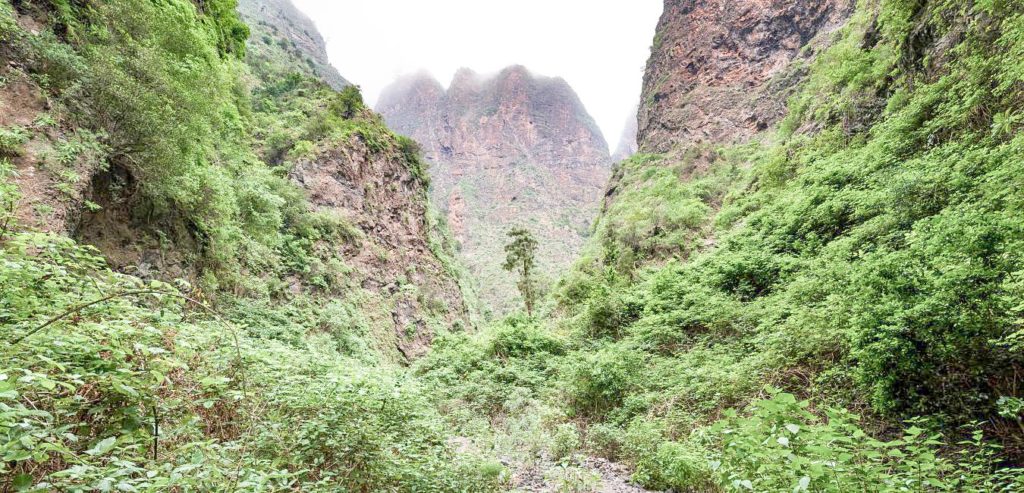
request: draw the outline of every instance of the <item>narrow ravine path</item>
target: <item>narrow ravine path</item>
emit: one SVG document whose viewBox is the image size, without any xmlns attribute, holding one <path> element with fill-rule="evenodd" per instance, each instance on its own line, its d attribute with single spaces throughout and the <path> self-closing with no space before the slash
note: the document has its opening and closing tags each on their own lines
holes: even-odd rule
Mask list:
<svg viewBox="0 0 1024 493">
<path fill-rule="evenodd" d="M 531 467 L 518 471 L 513 479 L 514 491 L 526 493 L 642 493 L 651 491 L 636 485 L 630 481 L 630 473 L 625 466 L 600 458 L 588 457 L 573 465 L 564 465 L 552 462 L 540 462 Z"/>
<path fill-rule="evenodd" d="M 602 458 L 575 453 L 571 458 L 557 460 L 544 451 L 538 456 L 517 447 L 514 450 L 506 450 L 505 454 L 499 453 L 500 461 L 508 470 L 511 476 L 508 481 L 509 491 L 520 493 L 653 493 L 655 490 L 648 490 L 633 483 L 630 478 L 631 472 L 625 465 Z M 447 443 L 461 454 L 472 455 L 482 454 L 476 443 L 468 437 L 452 437 Z"/>
</svg>

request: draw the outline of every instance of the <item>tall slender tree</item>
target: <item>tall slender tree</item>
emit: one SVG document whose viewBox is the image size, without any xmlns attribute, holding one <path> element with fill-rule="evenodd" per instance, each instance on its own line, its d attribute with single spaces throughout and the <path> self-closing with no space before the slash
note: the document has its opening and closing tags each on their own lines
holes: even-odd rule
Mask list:
<svg viewBox="0 0 1024 493">
<path fill-rule="evenodd" d="M 508 235 L 511 241 L 504 247 L 507 255 L 504 269 L 511 272 L 516 271 L 521 276 L 517 285 L 523 297 L 528 315 L 532 317 L 537 295 L 537 291 L 534 278 L 535 256 L 538 243 L 531 233 L 524 228 L 516 227 L 509 231 Z"/>
</svg>

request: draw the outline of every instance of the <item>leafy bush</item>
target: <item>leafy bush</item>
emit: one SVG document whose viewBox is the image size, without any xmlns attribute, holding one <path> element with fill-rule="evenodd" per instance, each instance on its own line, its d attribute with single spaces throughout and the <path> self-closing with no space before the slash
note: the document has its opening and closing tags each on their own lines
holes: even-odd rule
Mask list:
<svg viewBox="0 0 1024 493">
<path fill-rule="evenodd" d="M 587 449 L 598 456 L 612 461 L 619 460 L 622 446 L 622 432 L 618 427 L 604 423 L 598 423 L 591 426 L 587 429 Z"/>
<path fill-rule="evenodd" d="M 319 338 L 317 324 L 338 321 L 338 308 L 291 305 L 289 317 L 263 319 L 275 311 L 246 303 L 223 319 L 203 320 L 203 307 L 180 296 L 175 288 L 158 282 L 148 283 L 110 271 L 94 249 L 52 236 L 21 233 L 0 244 L 4 261 L 0 264 L 0 336 L 5 342 L 0 351 L 0 456 L 0 486 L 75 491 L 117 489 L 142 491 L 219 490 L 232 483 L 245 490 L 346 490 L 487 491 L 498 488 L 499 480 L 488 463 L 456 457 L 445 445 L 442 421 L 420 388 L 402 372 L 353 360 Z M 286 337 L 272 336 L 278 324 L 298 323 L 299 329 Z M 358 329 L 338 326 L 336 330 L 350 333 Z M 185 304 L 201 311 L 189 314 Z M 251 326 L 241 331 L 235 321 Z"/>
<path fill-rule="evenodd" d="M 578 360 L 572 362 L 565 383 L 572 411 L 584 416 L 599 417 L 622 403 L 634 384 L 633 379 L 639 368 L 643 357 L 638 351 L 619 345 L 601 349 L 592 355 L 580 355 Z"/>
<path fill-rule="evenodd" d="M 709 493 L 720 490 L 710 464 L 706 457 L 707 452 L 699 449 L 695 449 L 693 445 L 674 442 L 662 442 L 652 455 L 642 457 L 637 463 L 633 479 L 644 486 L 658 490 L 669 490 L 678 492 Z"/>
<path fill-rule="evenodd" d="M 356 117 L 366 108 L 359 87 L 350 85 L 340 91 L 331 103 L 330 109 L 334 113 L 346 119 L 351 119 Z"/>
<path fill-rule="evenodd" d="M 860 363 L 858 375 L 864 385 L 874 390 L 875 405 L 880 409 L 922 412 L 937 408 L 966 414 L 977 405 L 970 401 L 986 399 L 965 389 L 985 389 L 993 377 L 992 371 L 1005 365 L 1018 365 L 1017 359 L 994 342 L 1012 322 L 1003 287 L 1006 274 L 1020 269 L 1023 261 L 1016 253 L 1024 244 L 1024 231 L 1016 217 L 964 207 L 951 209 L 916 224 L 906 247 L 898 252 L 885 252 L 867 256 L 856 286 L 888 284 L 886 292 L 869 291 L 870 298 L 855 301 L 862 312 L 854 321 L 858 333 L 854 353 Z M 947 382 L 959 381 L 958 389 L 946 391 Z"/>
<path fill-rule="evenodd" d="M 832 410 L 824 421 L 809 412 L 807 401 L 798 401 L 791 394 L 777 393 L 770 399 L 758 401 L 750 406 L 748 418 L 732 412 L 709 430 L 712 442 L 720 443 L 721 455 L 711 463 L 728 489 L 735 491 L 808 491 L 841 492 L 860 490 L 885 492 L 906 490 L 975 492 L 1014 491 L 1024 485 L 1021 470 L 1000 469 L 997 457 L 998 447 L 984 443 L 981 431 L 974 431 L 972 439 L 959 444 L 960 453 L 948 457 L 940 454 L 939 447 L 944 445 L 943 437 L 918 426 L 924 423 L 912 420 L 902 436 L 890 441 L 873 439 L 857 426 L 857 417 L 845 411 Z"/>
<path fill-rule="evenodd" d="M 525 358 L 537 355 L 542 356 L 546 354 L 553 356 L 564 354 L 564 342 L 551 335 L 544 327 L 539 325 L 533 320 L 523 317 L 514 317 L 508 319 L 499 325 L 497 329 L 490 332 L 488 353 L 492 356 L 502 359 L 515 358 Z"/>
<path fill-rule="evenodd" d="M 569 423 L 563 423 L 556 426 L 552 439 L 551 452 L 552 456 L 557 460 L 568 458 L 579 449 L 581 444 L 579 435 L 579 431 L 575 424 Z"/>
<path fill-rule="evenodd" d="M 606 337 L 617 338 L 621 336 L 625 328 L 639 318 L 642 305 L 629 291 L 611 288 L 605 285 L 598 285 L 589 293 L 583 314 L 583 323 L 589 337 L 595 339 Z"/>
<path fill-rule="evenodd" d="M 6 128 L 0 128 L 0 158 L 7 157 L 17 157 L 22 154 L 23 148 L 28 139 L 28 135 L 24 128 L 18 127 L 8 127 Z"/>
<path fill-rule="evenodd" d="M 498 323 L 477 335 L 453 334 L 435 340 L 432 352 L 425 358 L 416 363 L 416 371 L 436 393 L 440 400 L 455 405 L 468 404 L 470 408 L 492 416 L 519 404 L 518 400 L 523 396 L 533 397 L 536 392 L 543 388 L 555 374 L 556 356 L 564 353 L 565 347 L 562 341 L 546 332 L 546 328 L 539 326 L 536 321 L 523 318 L 512 318 Z"/>
</svg>

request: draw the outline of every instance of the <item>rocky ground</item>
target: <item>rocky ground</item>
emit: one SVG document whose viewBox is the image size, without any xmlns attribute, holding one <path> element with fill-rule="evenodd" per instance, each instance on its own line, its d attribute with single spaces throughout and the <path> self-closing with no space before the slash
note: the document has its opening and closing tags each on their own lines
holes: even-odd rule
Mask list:
<svg viewBox="0 0 1024 493">
<path fill-rule="evenodd" d="M 604 493 L 638 493 L 651 491 L 635 485 L 630 480 L 630 474 L 625 466 L 599 458 L 587 457 L 580 460 L 558 463 L 546 460 L 517 472 L 513 479 L 514 490 L 525 493 L 556 493 L 571 492 Z"/>
</svg>

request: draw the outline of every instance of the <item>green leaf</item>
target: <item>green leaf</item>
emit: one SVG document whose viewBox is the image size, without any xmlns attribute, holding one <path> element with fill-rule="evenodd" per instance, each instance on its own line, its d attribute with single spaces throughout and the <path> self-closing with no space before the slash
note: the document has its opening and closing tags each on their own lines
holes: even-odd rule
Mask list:
<svg viewBox="0 0 1024 493">
<path fill-rule="evenodd" d="M 3 457 L 3 461 L 8 462 L 14 462 L 26 460 L 31 458 L 31 454 L 28 450 L 20 449 L 15 450 L 10 450 L 5 453 Z"/>
<path fill-rule="evenodd" d="M 14 477 L 14 478 L 11 484 L 15 491 L 25 491 L 31 488 L 33 482 L 33 478 L 28 474 L 23 473 Z"/>
<path fill-rule="evenodd" d="M 105 454 L 114 448 L 116 441 L 116 437 L 109 437 L 97 443 L 94 447 L 90 449 L 85 451 L 88 454 L 94 456 L 99 456 Z"/>
</svg>

